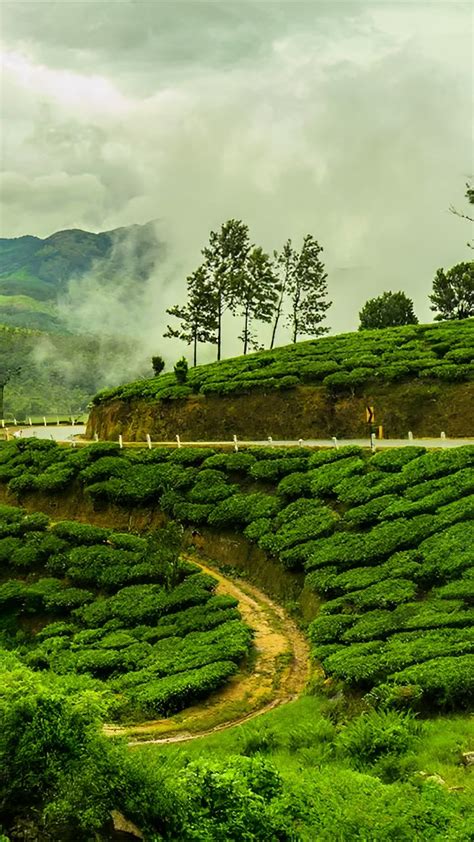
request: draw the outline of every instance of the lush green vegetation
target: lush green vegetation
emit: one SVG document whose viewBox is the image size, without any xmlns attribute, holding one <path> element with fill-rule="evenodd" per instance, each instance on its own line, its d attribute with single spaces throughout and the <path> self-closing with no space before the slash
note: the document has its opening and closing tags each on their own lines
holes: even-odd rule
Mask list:
<svg viewBox="0 0 474 842">
<path fill-rule="evenodd" d="M 162 374 L 150 380 L 142 380 L 98 393 L 93 402 L 99 404 L 115 399 L 128 400 L 134 398 L 163 400 L 185 398 L 192 394 L 219 395 L 247 392 L 254 389 L 290 389 L 301 384 L 323 384 L 328 390 L 353 392 L 358 387 L 369 383 L 401 381 L 416 378 L 439 381 L 464 381 L 473 377 L 474 343 L 474 320 L 469 319 L 433 325 L 411 325 L 381 330 L 364 330 L 359 332 L 327 337 L 197 367 L 190 370 L 185 384 L 177 383 L 174 374 Z"/>
<path fill-rule="evenodd" d="M 1 609 L 0 644 L 15 651 L 28 666 L 66 676 L 89 676 L 92 687 L 110 695 L 109 712 L 118 718 L 139 718 L 169 714 L 202 697 L 226 681 L 249 650 L 251 631 L 241 622 L 235 598 L 214 595 L 216 580 L 201 573 L 196 565 L 178 560 L 179 529 L 172 524 L 146 538 L 63 520 L 51 526 L 46 515 L 28 515 L 20 508 L 0 507 L 0 603 Z"/>
<path fill-rule="evenodd" d="M 306 585 L 326 600 L 310 631 L 316 657 L 322 661 L 326 673 L 366 692 L 374 692 L 396 704 L 409 703 L 445 708 L 467 705 L 474 690 L 474 663 L 472 558 L 469 552 L 474 511 L 473 446 L 427 452 L 422 446 L 384 451 L 371 456 L 355 446 L 313 451 L 303 448 L 256 448 L 240 453 L 216 453 L 208 448 L 192 448 L 121 451 L 116 443 L 101 443 L 79 450 L 61 448 L 50 442 L 20 442 L 5 444 L 0 451 L 0 479 L 19 495 L 31 490 L 55 493 L 75 482 L 95 501 L 107 501 L 126 507 L 158 505 L 170 516 L 186 524 L 244 531 L 245 536 L 290 569 L 306 571 Z M 96 623 L 110 621 L 116 616 L 104 600 Z M 81 586 L 88 586 L 88 555 L 83 553 Z M 92 553 L 90 564 L 94 571 L 101 559 Z M 92 608 L 82 609 L 86 618 Z"/>
<path fill-rule="evenodd" d="M 95 280 L 101 285 L 119 279 L 123 285 L 124 262 L 134 284 L 148 276 L 152 268 L 154 256 L 159 248 L 153 224 L 132 226 L 96 234 L 78 229 L 59 231 L 44 239 L 31 236 L 12 238 L 0 238 L 0 322 L 12 326 L 55 333 L 67 333 L 74 328 L 74 316 L 64 321 L 64 313 L 57 308 L 57 296 L 67 292 L 69 282 L 93 271 Z M 130 282 L 130 292 L 134 288 Z"/>
<path fill-rule="evenodd" d="M 12 828 L 48 842 L 59 839 L 110 839 L 110 811 L 119 810 L 139 827 L 147 840 L 174 842 L 240 840 L 270 842 L 311 842 L 316 839 L 418 842 L 466 842 L 473 837 L 472 804 L 467 772 L 459 763 L 460 753 L 469 747 L 473 732 L 464 718 L 454 717 L 425 722 L 404 713 L 370 709 L 349 718 L 335 698 L 306 697 L 237 728 L 185 745 L 140 747 L 130 751 L 122 742 L 105 737 L 99 729 L 107 708 L 107 700 L 87 678 L 32 671 L 10 653 L 3 652 L 0 663 L 0 829 L 9 834 Z"/>
<path fill-rule="evenodd" d="M 85 410 L 96 391 L 113 378 L 114 383 L 118 355 L 123 353 L 127 346 L 126 340 L 117 341 L 112 339 L 42 333 L 38 331 L 5 326 L 0 324 L 0 375 L 6 369 L 12 368 L 15 372 L 6 385 L 4 392 L 4 408 L 5 418 L 11 420 L 15 417 L 19 420 L 27 421 L 29 416 L 59 414 L 74 414 Z"/>
</svg>

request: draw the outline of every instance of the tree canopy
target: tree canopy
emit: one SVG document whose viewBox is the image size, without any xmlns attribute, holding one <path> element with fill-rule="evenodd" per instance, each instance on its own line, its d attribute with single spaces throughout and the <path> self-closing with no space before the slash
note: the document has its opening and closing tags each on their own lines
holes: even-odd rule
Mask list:
<svg viewBox="0 0 474 842">
<path fill-rule="evenodd" d="M 368 329 L 378 329 L 418 323 L 418 319 L 415 315 L 413 301 L 402 291 L 395 292 L 387 291 L 380 296 L 369 300 L 365 303 L 359 314 L 360 323 L 359 330 Z"/>
<path fill-rule="evenodd" d="M 429 297 L 431 302 L 431 310 L 439 312 L 435 317 L 437 321 L 469 318 L 474 315 L 474 261 L 460 263 L 445 271 L 442 267 L 438 269 L 433 283 L 433 291 Z"/>
</svg>

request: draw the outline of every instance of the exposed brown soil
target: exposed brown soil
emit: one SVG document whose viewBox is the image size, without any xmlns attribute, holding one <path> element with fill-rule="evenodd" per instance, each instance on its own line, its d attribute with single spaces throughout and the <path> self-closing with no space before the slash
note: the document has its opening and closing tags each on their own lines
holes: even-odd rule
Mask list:
<svg viewBox="0 0 474 842">
<path fill-rule="evenodd" d="M 231 441 L 234 433 L 243 440 L 259 440 L 271 436 L 276 440 L 328 438 L 335 435 L 341 438 L 358 438 L 367 435 L 366 405 L 374 406 L 376 423 L 383 426 L 385 438 L 405 437 L 410 429 L 416 437 L 439 436 L 441 429 L 450 437 L 474 436 L 474 383 L 427 382 L 416 379 L 408 382 L 368 386 L 357 395 L 333 395 L 323 386 L 301 386 L 283 391 L 255 392 L 245 395 L 195 395 L 183 400 L 151 400 L 113 401 L 93 408 L 89 418 L 86 436 L 91 439 L 96 432 L 101 439 L 116 439 L 121 433 L 126 441 L 145 441 L 147 432 L 154 441 L 174 441 L 177 433 L 185 441 Z"/>
<path fill-rule="evenodd" d="M 297 697 L 305 687 L 309 676 L 309 648 L 305 638 L 285 611 L 257 588 L 245 582 L 229 580 L 213 568 L 197 561 L 203 571 L 212 574 L 218 581 L 217 593 L 230 595 L 239 600 L 239 609 L 244 620 L 254 630 L 254 651 L 255 659 L 249 671 L 243 670 L 236 675 L 221 689 L 212 694 L 205 702 L 191 707 L 171 717 L 124 728 L 107 725 L 106 732 L 111 735 L 125 735 L 131 738 L 130 744 L 179 742 L 197 738 L 235 726 Z"/>
</svg>

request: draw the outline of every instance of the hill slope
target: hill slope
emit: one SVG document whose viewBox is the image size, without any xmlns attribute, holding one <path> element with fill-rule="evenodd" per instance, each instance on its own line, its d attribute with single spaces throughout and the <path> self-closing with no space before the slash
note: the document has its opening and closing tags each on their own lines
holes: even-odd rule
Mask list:
<svg viewBox="0 0 474 842">
<path fill-rule="evenodd" d="M 405 436 L 410 429 L 417 435 L 438 435 L 441 429 L 454 436 L 473 435 L 474 399 L 474 324 L 472 320 L 359 332 L 327 337 L 193 368 L 185 385 L 178 384 L 173 373 L 135 382 L 97 394 L 89 426 L 89 435 L 97 432 L 101 438 L 113 438 L 120 432 L 129 440 L 143 440 L 147 432 L 157 439 L 173 439 L 177 431 L 186 440 L 216 440 L 237 435 L 249 439 L 271 435 L 275 438 L 315 438 L 336 435 L 357 437 L 366 433 L 365 404 L 376 406 L 376 424 L 384 424 L 387 436 Z"/>
<path fill-rule="evenodd" d="M 71 327 L 70 319 L 66 326 L 56 308 L 58 297 L 66 294 L 70 281 L 92 272 L 101 284 L 113 283 L 117 277 L 122 281 L 128 278 L 135 286 L 148 277 L 162 248 L 157 238 L 154 223 L 150 222 L 145 225 L 135 225 L 97 234 L 77 229 L 60 231 L 44 239 L 28 235 L 12 239 L 0 238 L 0 322 L 16 326 L 59 332 Z"/>
</svg>

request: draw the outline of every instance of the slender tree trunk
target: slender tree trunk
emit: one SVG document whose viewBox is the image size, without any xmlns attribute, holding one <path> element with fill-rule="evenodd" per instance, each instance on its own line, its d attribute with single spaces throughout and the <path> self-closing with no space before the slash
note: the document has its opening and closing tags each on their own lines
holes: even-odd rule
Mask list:
<svg viewBox="0 0 474 842">
<path fill-rule="evenodd" d="M 277 307 L 275 319 L 273 326 L 270 349 L 273 349 L 275 341 L 277 329 L 279 321 L 281 315 L 283 298 L 280 298 Z"/>
<path fill-rule="evenodd" d="M 193 359 L 193 366 L 196 367 L 197 363 L 197 332 L 195 332 L 194 335 Z"/>
<path fill-rule="evenodd" d="M 222 322 L 222 303 L 221 294 L 219 294 L 218 305 L 218 322 L 217 345 L 217 360 L 220 361 L 221 357 L 221 344 Z"/>
<path fill-rule="evenodd" d="M 244 333 L 244 343 L 243 354 L 245 355 L 247 354 L 248 346 L 248 320 L 249 318 L 248 305 L 245 310 Z"/>
</svg>

